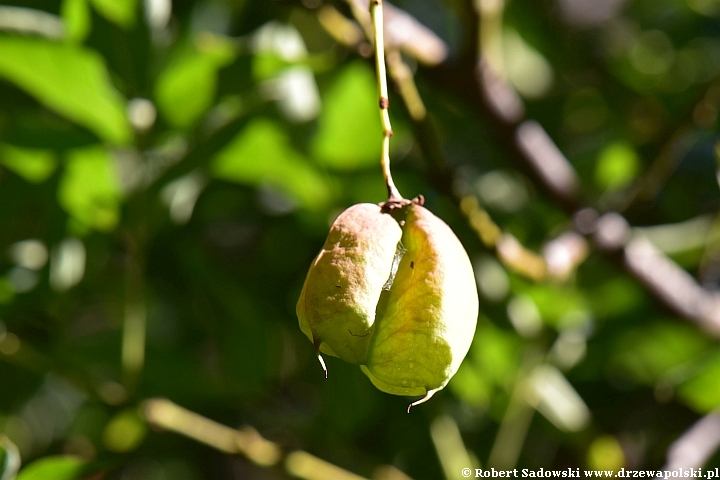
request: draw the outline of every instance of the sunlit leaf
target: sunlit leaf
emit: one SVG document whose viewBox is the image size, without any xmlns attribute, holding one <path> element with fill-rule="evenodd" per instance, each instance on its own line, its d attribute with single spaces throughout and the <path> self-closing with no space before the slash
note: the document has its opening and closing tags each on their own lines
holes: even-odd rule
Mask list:
<svg viewBox="0 0 720 480">
<path fill-rule="evenodd" d="M 122 196 L 118 179 L 112 159 L 108 151 L 101 147 L 95 146 L 82 149 L 74 150 L 69 153 L 63 174 L 61 178 L 58 193 L 60 205 L 82 226 L 96 229 L 102 231 L 110 231 L 115 227 L 119 219 L 119 203 Z"/>
<path fill-rule="evenodd" d="M 190 125 L 210 107 L 214 98 L 216 86 L 216 64 L 212 59 L 202 55 L 191 55 L 178 61 L 163 72 L 158 81 L 156 92 L 157 103 L 160 111 L 169 123 L 179 127 L 186 127 Z"/>
<path fill-rule="evenodd" d="M 144 439 L 147 429 L 145 424 L 135 410 L 128 410 L 116 415 L 106 426 L 102 435 L 103 442 L 110 451 L 119 452 L 127 452 L 136 449 Z"/>
<path fill-rule="evenodd" d="M 131 138 L 132 134 L 125 116 L 124 101 L 111 84 L 103 59 L 93 51 L 71 44 L 54 43 L 36 38 L 2 37 L 0 41 L 0 75 L 28 92 L 47 107 L 89 129 L 101 138 L 113 143 L 127 143 Z"/>
<path fill-rule="evenodd" d="M 43 149 L 25 148 L 17 147 L 5 144 L 0 144 L 0 163 L 29 182 L 34 183 L 40 183 L 46 180 L 53 173 L 57 166 L 57 161 L 52 151 Z"/>
<path fill-rule="evenodd" d="M 569 287 L 550 284 L 536 284 L 528 287 L 524 293 L 530 297 L 536 305 L 544 322 L 557 327 L 567 327 L 566 322 L 571 322 L 576 318 L 580 320 L 583 312 L 588 312 L 587 302 L 581 292 Z M 580 317 L 574 314 L 581 313 Z"/>
<path fill-rule="evenodd" d="M 206 112 L 213 103 L 216 91 L 218 70 L 234 59 L 235 53 L 228 43 L 223 41 L 217 37 L 207 35 L 202 37 L 202 41 L 199 49 L 190 48 L 178 54 L 174 60 L 161 72 L 155 87 L 155 96 L 160 112 L 171 125 L 182 128 L 190 126 L 198 120 L 202 114 Z"/>
<path fill-rule="evenodd" d="M 620 443 L 615 437 L 608 435 L 603 435 L 594 439 L 588 450 L 587 457 L 587 463 L 590 468 L 597 470 L 608 470 L 617 471 L 626 465 L 626 458 Z"/>
<path fill-rule="evenodd" d="M 137 0 L 91 0 L 96 10 L 107 19 L 121 26 L 126 27 L 132 26 L 135 20 L 135 14 L 138 4 Z"/>
<path fill-rule="evenodd" d="M 69 456 L 50 456 L 39 459 L 33 462 L 23 469 L 22 469 L 16 480 L 77 480 L 81 479 L 85 469 L 85 463 L 77 457 Z"/>
<path fill-rule="evenodd" d="M 629 184 L 636 176 L 639 170 L 639 156 L 630 144 L 622 142 L 614 142 L 605 147 L 599 154 L 595 172 L 595 179 L 598 186 L 604 189 L 616 189 L 621 188 Z"/>
<path fill-rule="evenodd" d="M 704 362 L 703 366 L 697 374 L 678 388 L 678 396 L 694 409 L 701 413 L 706 413 L 714 410 L 720 406 L 720 353 L 716 353 L 708 361 Z"/>
<path fill-rule="evenodd" d="M 503 35 L 504 49 L 504 58 L 506 73 L 510 81 L 520 94 L 528 98 L 539 98 L 546 94 L 552 85 L 554 74 L 551 66 L 544 56 L 525 41 L 518 32 L 509 28 Z"/>
<path fill-rule="evenodd" d="M 340 73 L 331 87 L 322 97 L 323 104 L 319 122 L 319 130 L 313 142 L 313 154 L 326 165 L 340 169 L 352 169 L 379 163 L 382 137 L 378 104 L 377 89 L 373 73 L 366 64 L 354 63 L 347 67 Z"/>
<path fill-rule="evenodd" d="M 252 66 L 253 76 L 260 80 L 266 80 L 274 76 L 284 69 L 293 64 L 277 53 L 272 51 L 270 52 L 261 52 L 253 56 L 253 61 Z"/>
<path fill-rule="evenodd" d="M 61 13 L 66 33 L 66 38 L 70 41 L 80 43 L 85 39 L 91 28 L 91 16 L 89 7 L 86 0 L 64 0 L 61 7 Z"/>
<path fill-rule="evenodd" d="M 217 178 L 225 179 L 255 186 L 268 184 L 276 187 L 307 207 L 319 207 L 329 201 L 330 193 L 327 183 L 302 155 L 292 147 L 287 136 L 278 125 L 266 119 L 257 119 L 251 123 L 223 150 L 214 158 L 211 169 Z"/>
<path fill-rule="evenodd" d="M 720 12 L 720 2 L 717 0 L 687 0 L 687 5 L 693 10 L 703 15 L 710 17 L 717 17 Z"/>
</svg>

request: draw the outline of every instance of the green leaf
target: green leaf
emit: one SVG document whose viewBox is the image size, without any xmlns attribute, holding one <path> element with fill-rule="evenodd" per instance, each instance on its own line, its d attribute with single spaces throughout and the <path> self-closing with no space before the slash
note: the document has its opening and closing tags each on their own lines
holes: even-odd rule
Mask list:
<svg viewBox="0 0 720 480">
<path fill-rule="evenodd" d="M 293 65 L 293 63 L 284 58 L 280 54 L 270 51 L 272 52 L 262 52 L 258 53 L 253 56 L 252 67 L 253 76 L 258 80 L 266 80 L 273 77 L 289 66 Z"/>
<path fill-rule="evenodd" d="M 374 76 L 369 67 L 362 63 L 353 63 L 343 70 L 323 98 L 323 107 L 319 121 L 319 130 L 313 141 L 312 148 L 313 155 L 325 164 L 334 168 L 348 170 L 365 167 L 379 162 L 382 138 L 377 89 Z"/>
<path fill-rule="evenodd" d="M 328 202 L 330 193 L 327 183 L 302 155 L 293 148 L 282 128 L 269 120 L 261 118 L 253 121 L 232 140 L 230 144 L 213 158 L 212 169 L 214 175 L 218 178 L 256 186 L 265 183 L 275 186 L 307 207 L 313 208 L 322 206 Z"/>
<path fill-rule="evenodd" d="M 109 20 L 125 28 L 131 27 L 134 23 L 135 19 L 135 14 L 137 7 L 137 0 L 91 0 L 95 9 L 103 16 Z"/>
<path fill-rule="evenodd" d="M 525 41 L 515 29 L 506 29 L 502 38 L 504 48 L 503 57 L 507 77 L 520 94 L 527 98 L 535 99 L 544 96 L 552 86 L 554 76 L 552 67 L 542 54 Z"/>
<path fill-rule="evenodd" d="M 596 184 L 600 187 L 607 190 L 622 188 L 628 185 L 637 175 L 639 171 L 640 163 L 638 155 L 630 144 L 622 142 L 616 142 L 610 144 L 600 152 L 596 166 L 595 175 Z"/>
<path fill-rule="evenodd" d="M 686 402 L 692 408 L 701 413 L 707 413 L 714 410 L 720 406 L 720 352 L 713 355 L 708 361 L 704 363 L 703 368 L 693 377 L 678 388 L 678 396 Z"/>
<path fill-rule="evenodd" d="M 26 91 L 47 107 L 94 132 L 99 137 L 112 143 L 125 144 L 131 140 L 132 134 L 125 116 L 124 101 L 111 84 L 103 59 L 93 51 L 75 45 L 55 43 L 36 38 L 4 37 L 0 40 L 0 75 Z"/>
<path fill-rule="evenodd" d="M 584 318 L 583 314 L 589 310 L 586 299 L 581 292 L 569 286 L 546 284 L 534 284 L 527 287 L 524 293 L 530 297 L 536 305 L 545 324 L 553 326 L 557 328 L 568 327 L 564 322 L 572 322 L 575 318 L 579 321 Z"/>
<path fill-rule="evenodd" d="M 95 146 L 87 148 L 74 150 L 69 153 L 64 171 L 59 186 L 58 195 L 60 204 L 79 224 L 83 229 L 92 228 L 102 231 L 110 231 L 116 226 L 119 220 L 119 203 L 122 196 L 119 182 L 111 156 L 107 150 L 99 146 Z"/>
<path fill-rule="evenodd" d="M 0 480 L 14 480 L 21 464 L 21 459 L 18 449 L 10 439 L 3 435 L 0 438 Z"/>
<path fill-rule="evenodd" d="M 671 321 L 667 321 L 631 330 L 624 333 L 613 350 L 614 354 L 612 361 L 638 381 L 644 384 L 653 385 L 673 368 L 695 359 L 709 346 L 706 338 L 694 328 Z"/>
<path fill-rule="evenodd" d="M 208 109 L 213 103 L 216 91 L 218 70 L 232 61 L 236 54 L 229 44 L 218 37 L 207 35 L 202 37 L 201 50 L 190 49 L 178 54 L 174 60 L 162 71 L 156 83 L 155 92 L 156 102 L 161 113 L 172 126 L 183 128 L 188 127 L 195 123 Z"/>
<path fill-rule="evenodd" d="M 449 387 L 455 395 L 465 403 L 478 407 L 486 408 L 490 403 L 492 390 L 484 378 L 478 371 L 477 367 L 469 362 L 463 362 L 455 375 L 449 382 Z"/>
<path fill-rule="evenodd" d="M 16 480 L 79 480 L 82 476 L 85 470 L 85 463 L 77 457 L 67 456 L 50 456 L 39 459 L 33 462 L 23 469 L 18 476 Z"/>
<path fill-rule="evenodd" d="M 31 183 L 40 183 L 46 180 L 53 173 L 57 166 L 57 162 L 55 156 L 51 150 L 30 148 L 25 148 L 17 147 L 5 144 L 0 144 L 0 163 L 15 173 Z"/>
<path fill-rule="evenodd" d="M 517 372 L 520 343 L 517 336 L 508 331 L 497 328 L 486 318 L 481 318 L 478 323 L 473 342 L 470 349 L 470 362 L 474 365 L 476 372 L 483 372 L 485 381 L 502 388 L 512 381 Z"/>
<path fill-rule="evenodd" d="M 126 410 L 115 416 L 106 426 L 102 435 L 103 442 L 110 451 L 117 452 L 128 452 L 137 448 L 144 438 L 147 432 L 146 424 L 140 418 L 136 410 Z"/>
<path fill-rule="evenodd" d="M 86 0 L 64 0 L 61 7 L 61 15 L 65 26 L 66 34 L 66 39 L 71 42 L 80 43 L 85 39 L 91 28 L 91 16 L 89 7 Z"/>
<path fill-rule="evenodd" d="M 215 97 L 217 65 L 213 59 L 202 55 L 190 55 L 181 59 L 163 71 L 157 82 L 156 93 L 156 99 L 160 111 L 169 123 L 177 127 L 187 127 L 193 124 L 211 105 Z"/>
<path fill-rule="evenodd" d="M 643 292 L 638 283 L 628 278 L 622 277 L 617 277 L 609 280 L 600 286 L 589 292 L 589 299 L 592 306 L 592 310 L 596 317 L 600 318 L 607 317 L 620 316 L 641 307 L 643 299 Z"/>
</svg>

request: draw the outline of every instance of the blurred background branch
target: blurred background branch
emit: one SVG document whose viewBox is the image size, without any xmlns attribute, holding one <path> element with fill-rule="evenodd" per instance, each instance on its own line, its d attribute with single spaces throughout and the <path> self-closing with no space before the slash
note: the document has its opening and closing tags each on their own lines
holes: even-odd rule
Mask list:
<svg viewBox="0 0 720 480">
<path fill-rule="evenodd" d="M 696 469 L 702 468 L 720 446 L 720 415 L 716 412 L 712 412 L 699 420 L 672 444 L 668 451 L 666 464 L 663 466 L 663 470 Z"/>
<path fill-rule="evenodd" d="M 181 407 L 166 399 L 155 398 L 144 401 L 141 408 L 145 419 L 154 426 L 183 435 L 228 454 L 240 454 L 259 466 L 268 467 L 278 466 L 284 462 L 286 471 L 294 477 L 310 480 L 359 480 L 363 478 L 304 451 L 298 450 L 285 454 L 279 445 L 262 437 L 254 428 L 246 425 L 236 429 L 225 426 Z M 399 480 L 410 479 L 392 466 L 381 466 L 376 471 L 375 480 Z"/>
</svg>

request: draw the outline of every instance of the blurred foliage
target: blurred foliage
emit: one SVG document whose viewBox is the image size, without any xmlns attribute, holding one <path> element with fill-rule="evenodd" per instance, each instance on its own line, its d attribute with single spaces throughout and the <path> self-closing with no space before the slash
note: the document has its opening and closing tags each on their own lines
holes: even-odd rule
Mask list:
<svg viewBox="0 0 720 480">
<path fill-rule="evenodd" d="M 381 136 L 373 65 L 362 45 L 356 50 L 337 43 L 317 19 L 321 8 L 330 5 L 351 18 L 346 2 L 314 0 L 5 0 L 0 7 L 0 290 L 0 479 L 12 478 L 21 457 L 19 480 L 289 478 L 280 466 L 267 468 L 171 433 L 149 429 L 139 409 L 144 400 L 158 395 L 228 426 L 250 425 L 287 451 L 301 449 L 366 478 L 387 463 L 415 478 L 439 479 L 456 467 L 597 468 L 660 468 L 670 444 L 703 415 L 720 407 L 720 352 L 717 339 L 668 309 L 624 269 L 619 257 L 595 249 L 567 279 L 534 283 L 506 269 L 485 248 L 435 174 L 423 129 L 413 122 L 396 91 L 391 91 L 393 173 L 405 196 L 425 195 L 427 205 L 453 227 L 473 259 L 482 300 L 477 332 L 470 353 L 448 388 L 407 415 L 407 399 L 379 393 L 358 369 L 330 357 L 326 380 L 295 318 L 295 304 L 307 269 L 336 214 L 354 202 L 383 202 L 385 189 L 378 161 Z M 580 174 L 583 201 L 603 212 L 619 208 L 634 227 L 677 223 L 667 251 L 708 290 L 720 288 L 719 191 L 715 152 L 720 104 L 720 3 L 708 0 L 513 0 L 504 2 L 499 58 L 508 80 L 526 102 L 527 116 L 541 123 Z M 477 20 L 471 0 L 399 0 L 395 2 L 446 41 L 450 57 L 439 67 L 425 67 L 406 57 L 439 138 L 441 154 L 457 172 L 454 186 L 475 197 L 501 227 L 534 251 L 572 227 L 572 216 L 537 184 L 490 117 L 479 111 L 474 75 Z M 699 236 L 684 230 L 698 217 L 707 225 Z M 446 456 L 465 447 L 462 466 Z M 718 454 L 706 466 L 720 466 Z"/>
</svg>

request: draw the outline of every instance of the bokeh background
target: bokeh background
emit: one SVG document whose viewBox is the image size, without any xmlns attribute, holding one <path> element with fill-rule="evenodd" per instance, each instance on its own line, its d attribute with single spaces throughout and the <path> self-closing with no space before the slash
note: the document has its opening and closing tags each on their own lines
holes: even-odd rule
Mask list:
<svg viewBox="0 0 720 480">
<path fill-rule="evenodd" d="M 461 479 L 461 468 L 634 469 L 720 467 L 720 348 L 720 232 L 717 133 L 720 98 L 720 0 L 400 0 L 385 7 L 394 180 L 406 198 L 424 194 L 426 206 L 452 226 L 473 260 L 481 302 L 476 336 L 468 357 L 447 388 L 407 414 L 408 399 L 378 392 L 356 366 L 328 357 L 329 379 L 324 379 L 311 345 L 298 328 L 294 307 L 307 270 L 335 216 L 354 202 L 383 202 L 386 194 L 379 163 L 381 135 L 366 3 L 362 0 L 2 0 L 0 12 L 0 478 L 28 480 L 160 480 L 326 478 Z"/>
</svg>

